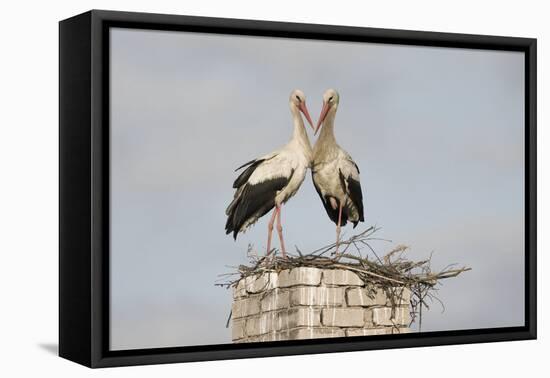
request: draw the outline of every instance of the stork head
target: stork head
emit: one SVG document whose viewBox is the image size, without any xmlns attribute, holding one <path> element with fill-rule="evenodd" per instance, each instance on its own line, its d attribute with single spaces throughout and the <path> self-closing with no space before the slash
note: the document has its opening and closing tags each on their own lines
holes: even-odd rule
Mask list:
<svg viewBox="0 0 550 378">
<path fill-rule="evenodd" d="M 315 130 L 315 128 L 312 121 L 308 110 L 306 105 L 306 101 L 305 94 L 300 89 L 296 89 L 291 92 L 290 96 L 289 101 L 291 108 L 295 107 L 301 112 L 302 112 L 307 121 L 313 130 Z"/>
<path fill-rule="evenodd" d="M 325 120 L 328 114 L 334 114 L 338 108 L 339 100 L 339 95 L 337 91 L 333 89 L 329 89 L 324 92 L 323 97 L 323 105 L 321 113 L 318 120 L 317 125 L 315 129 L 315 135 L 318 131 Z"/>
</svg>

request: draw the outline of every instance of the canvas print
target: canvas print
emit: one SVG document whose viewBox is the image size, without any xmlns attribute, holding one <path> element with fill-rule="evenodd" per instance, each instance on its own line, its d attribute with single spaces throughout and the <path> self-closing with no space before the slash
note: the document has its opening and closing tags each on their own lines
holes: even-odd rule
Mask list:
<svg viewBox="0 0 550 378">
<path fill-rule="evenodd" d="M 524 56 L 521 52 L 265 37 L 172 31 L 143 30 L 114 27 L 109 32 L 110 147 L 109 348 L 114 351 L 186 346 L 334 338 L 375 337 L 399 338 L 406 334 L 524 326 L 525 219 Z"/>
</svg>

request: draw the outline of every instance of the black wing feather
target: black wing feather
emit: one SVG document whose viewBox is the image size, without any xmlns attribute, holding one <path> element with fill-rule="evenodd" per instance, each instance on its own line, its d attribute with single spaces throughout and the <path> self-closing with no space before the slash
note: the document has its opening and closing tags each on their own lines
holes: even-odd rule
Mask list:
<svg viewBox="0 0 550 378">
<path fill-rule="evenodd" d="M 360 182 L 351 178 L 348 178 L 348 191 L 349 197 L 357 209 L 359 214 L 359 221 L 364 223 L 364 216 L 363 199 L 361 187 Z M 357 226 L 358 222 L 354 222 L 354 228 Z"/>
<path fill-rule="evenodd" d="M 256 169 L 264 160 L 256 160 L 251 162 L 250 162 L 238 168 L 237 170 L 243 168 L 244 166 L 249 165 L 249 167 L 242 172 L 233 183 L 233 188 L 237 189 L 245 184 Z"/>
<path fill-rule="evenodd" d="M 358 174 L 360 174 L 360 170 L 358 166 L 353 160 L 349 159 L 347 160 L 354 165 L 357 170 Z"/>
<path fill-rule="evenodd" d="M 233 188 L 238 188 L 244 185 L 248 180 L 253 173 L 260 164 L 273 158 L 278 155 L 274 155 L 266 159 L 258 159 L 252 160 L 242 165 L 235 170 L 235 172 L 247 166 L 249 167 L 241 173 L 233 183 Z"/>
<path fill-rule="evenodd" d="M 337 221 L 338 214 L 338 210 L 333 209 L 331 206 L 330 201 L 328 196 L 325 198 L 322 193 L 320 189 L 316 183 L 314 179 L 313 180 L 314 186 L 320 198 L 329 218 L 334 222 L 336 223 Z"/>
<path fill-rule="evenodd" d="M 322 202 L 328 216 L 330 220 L 337 224 L 338 222 L 338 217 L 340 202 L 337 197 L 333 197 L 328 195 L 324 197 L 320 188 L 315 181 L 313 173 L 312 175 L 314 186 Z M 347 218 L 348 220 L 347 214 L 343 211 L 342 215 L 341 224 L 342 226 L 347 224 Z M 335 200 L 337 204 L 337 208 L 335 209 L 332 208 L 330 200 L 331 197 Z"/>
<path fill-rule="evenodd" d="M 257 220 L 271 210 L 275 205 L 275 197 L 278 191 L 284 189 L 290 180 L 294 171 L 289 177 L 281 177 L 272 179 L 252 185 L 248 184 L 244 187 L 242 192 L 237 199 L 235 205 L 230 208 L 225 228 L 227 234 L 232 232 L 235 240 L 238 233 L 241 229 L 243 225 L 251 220 Z"/>
<path fill-rule="evenodd" d="M 362 192 L 360 182 L 350 177 L 346 178 L 343 174 L 341 170 L 339 170 L 339 176 L 342 187 L 344 191 L 348 196 L 353 204 L 357 209 L 359 216 L 359 221 L 353 222 L 355 228 L 359 222 L 364 222 L 364 213 L 362 197 Z M 344 213 L 347 215 L 348 209 L 345 209 Z"/>
<path fill-rule="evenodd" d="M 258 161 L 258 159 L 254 159 L 250 161 L 245 163 L 237 168 L 236 167 L 235 172 Z"/>
</svg>

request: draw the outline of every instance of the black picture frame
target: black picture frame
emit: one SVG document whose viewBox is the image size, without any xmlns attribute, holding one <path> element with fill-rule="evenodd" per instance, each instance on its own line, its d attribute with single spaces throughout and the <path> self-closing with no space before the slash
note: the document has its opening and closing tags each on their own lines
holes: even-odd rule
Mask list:
<svg viewBox="0 0 550 378">
<path fill-rule="evenodd" d="M 101 367 L 289 355 L 488 342 L 535 339 L 537 326 L 536 305 L 536 39 L 396 30 L 184 16 L 93 10 L 59 22 L 59 186 L 59 352 L 60 356 L 89 367 Z M 110 27 L 181 31 L 278 37 L 480 49 L 521 51 L 525 55 L 525 325 L 521 327 L 480 329 L 332 339 L 177 347 L 115 351 L 109 351 L 109 103 L 109 31 Z"/>
</svg>

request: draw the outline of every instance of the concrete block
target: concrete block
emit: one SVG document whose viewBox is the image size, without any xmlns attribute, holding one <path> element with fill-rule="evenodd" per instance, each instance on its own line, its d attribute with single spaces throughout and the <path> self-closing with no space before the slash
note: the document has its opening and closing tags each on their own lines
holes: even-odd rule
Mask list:
<svg viewBox="0 0 550 378">
<path fill-rule="evenodd" d="M 403 334 L 410 333 L 412 332 L 410 328 L 408 327 L 401 327 L 395 328 L 397 327 L 391 327 L 392 334 Z"/>
<path fill-rule="evenodd" d="M 364 310 L 361 308 L 326 308 L 322 310 L 322 324 L 326 326 L 347 327 L 361 327 L 365 324 L 364 315 Z"/>
<path fill-rule="evenodd" d="M 246 297 L 248 294 L 245 287 L 244 280 L 240 280 L 237 284 L 237 285 L 233 287 L 233 298 L 236 299 L 244 297 Z"/>
<path fill-rule="evenodd" d="M 364 282 L 358 275 L 351 271 L 342 269 L 334 269 L 330 270 L 323 270 L 323 283 L 327 285 L 353 286 L 363 286 Z"/>
<path fill-rule="evenodd" d="M 274 272 L 271 272 L 247 277 L 244 280 L 244 284 L 247 292 L 253 294 L 270 290 L 278 287 L 278 274 Z"/>
<path fill-rule="evenodd" d="M 346 294 L 346 300 L 348 306 L 382 306 L 386 305 L 387 299 L 385 292 L 381 289 L 378 289 L 373 293 L 368 290 L 369 289 L 356 287 L 347 289 Z"/>
<path fill-rule="evenodd" d="M 284 316 L 281 312 L 281 318 L 283 321 L 283 329 L 289 329 L 299 327 L 315 327 L 321 325 L 321 310 L 317 309 L 309 308 L 305 308 L 296 308 L 289 310 Z"/>
<path fill-rule="evenodd" d="M 411 317 L 410 313 L 409 308 L 408 306 L 400 306 L 395 309 L 395 318 L 394 320 L 397 325 L 407 326 L 408 327 L 411 321 Z"/>
<path fill-rule="evenodd" d="M 290 294 L 288 290 L 275 289 L 266 295 L 261 301 L 261 311 L 264 312 L 282 309 L 289 308 L 290 304 Z"/>
<path fill-rule="evenodd" d="M 259 336 L 261 342 L 269 341 L 275 341 L 288 340 L 289 331 L 287 330 L 283 330 L 285 331 L 275 332 L 271 332 L 264 335 Z"/>
<path fill-rule="evenodd" d="M 295 309 L 279 311 L 273 311 L 260 314 L 246 319 L 246 332 L 247 336 L 254 336 L 269 333 L 287 330 L 292 328 L 301 327 L 315 327 L 320 326 L 321 310 L 310 308 L 295 308 Z"/>
<path fill-rule="evenodd" d="M 244 338 L 246 335 L 245 330 L 246 320 L 244 319 L 240 319 L 236 320 L 232 320 L 232 340 L 236 340 Z"/>
<path fill-rule="evenodd" d="M 363 328 L 347 329 L 346 331 L 346 335 L 350 337 L 357 336 L 366 336 L 381 335 L 390 334 L 392 329 L 392 327 L 384 327 L 380 328 Z"/>
<path fill-rule="evenodd" d="M 258 297 L 250 297 L 234 301 L 232 305 L 232 318 L 236 319 L 239 318 L 257 314 L 260 312 L 260 303 Z"/>
<path fill-rule="evenodd" d="M 265 312 L 249 318 L 246 321 L 246 334 L 249 336 L 254 336 L 286 330 L 300 326 L 320 326 L 320 310 L 317 310 L 309 308 L 300 308 L 298 309 Z"/>
<path fill-rule="evenodd" d="M 389 326 L 394 324 L 391 318 L 391 308 L 385 307 L 381 308 L 376 308 L 368 310 L 367 311 L 372 314 L 371 318 L 374 325 L 376 325 Z"/>
<path fill-rule="evenodd" d="M 234 341 L 236 343 L 245 343 L 258 342 L 263 341 L 261 338 L 261 336 L 256 336 L 252 337 L 249 337 L 242 339 Z"/>
<path fill-rule="evenodd" d="M 290 302 L 291 306 L 301 305 L 322 306 L 341 306 L 344 300 L 344 288 L 310 287 L 297 287 L 290 290 Z"/>
<path fill-rule="evenodd" d="M 279 283 L 279 287 L 289 287 L 293 286 L 304 285 L 315 286 L 320 284 L 322 272 L 320 269 L 309 267 L 303 267 L 299 268 L 295 268 L 290 270 L 284 270 L 280 272 L 278 277 Z"/>
<path fill-rule="evenodd" d="M 289 340 L 310 339 L 323 338 L 340 337 L 344 337 L 345 333 L 342 329 L 338 328 L 299 328 L 297 329 L 290 330 L 288 338 Z"/>
<path fill-rule="evenodd" d="M 234 340 L 232 341 L 235 343 L 246 343 L 251 342 L 249 338 L 242 338 L 244 339 Z"/>
<path fill-rule="evenodd" d="M 269 314 L 262 314 L 262 315 L 250 317 L 251 318 L 246 319 L 246 333 L 248 337 L 252 336 L 256 336 L 261 335 L 273 331 L 273 315 Z"/>
<path fill-rule="evenodd" d="M 375 308 L 367 310 L 372 314 L 372 321 L 374 325 L 390 326 L 393 325 L 409 325 L 410 321 L 410 315 L 408 307 L 396 307 L 393 313 L 391 307 L 383 307 L 381 308 Z"/>
<path fill-rule="evenodd" d="M 373 318 L 373 314 L 372 309 L 366 309 L 364 313 L 364 321 L 365 319 L 364 327 L 374 328 Z"/>
<path fill-rule="evenodd" d="M 411 293 L 410 289 L 402 287 L 393 287 L 390 292 L 394 295 L 393 296 L 395 303 L 395 305 L 399 306 L 406 305 L 406 306 L 410 305 Z M 392 304 L 389 298 L 388 297 L 387 305 L 392 305 Z"/>
</svg>

